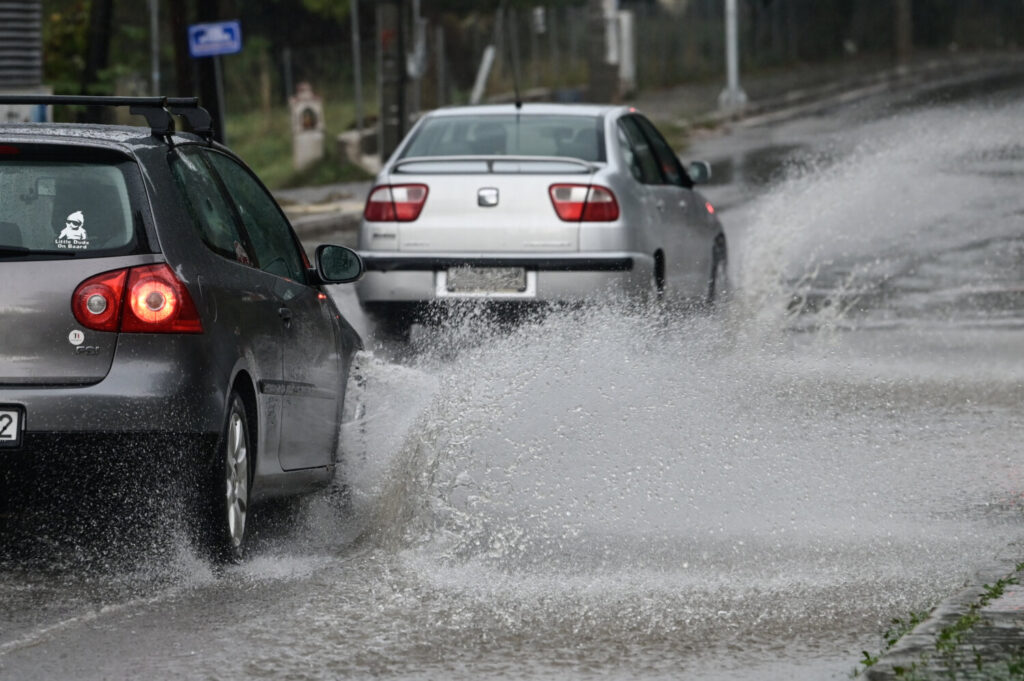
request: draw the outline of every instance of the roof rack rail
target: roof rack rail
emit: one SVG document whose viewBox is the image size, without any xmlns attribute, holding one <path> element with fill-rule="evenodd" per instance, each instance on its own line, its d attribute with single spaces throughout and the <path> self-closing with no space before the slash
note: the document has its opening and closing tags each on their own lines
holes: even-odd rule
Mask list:
<svg viewBox="0 0 1024 681">
<path fill-rule="evenodd" d="M 213 137 L 212 118 L 208 112 L 198 104 L 198 98 L 134 97 L 72 95 L 0 95 L 0 105 L 16 104 L 31 105 L 74 105 L 119 107 L 128 105 L 130 113 L 145 117 L 154 136 L 167 137 L 175 132 L 175 125 L 172 115 L 179 115 L 185 118 L 195 133 L 209 140 Z"/>
</svg>

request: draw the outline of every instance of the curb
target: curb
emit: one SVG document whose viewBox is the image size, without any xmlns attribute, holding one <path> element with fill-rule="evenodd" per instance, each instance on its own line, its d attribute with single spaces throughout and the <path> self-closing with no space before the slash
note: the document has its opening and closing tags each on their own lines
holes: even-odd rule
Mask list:
<svg viewBox="0 0 1024 681">
<path fill-rule="evenodd" d="M 990 599 L 991 585 L 1012 580 L 1017 584 L 1024 575 L 1018 568 L 1021 564 L 1017 558 L 1001 557 L 991 564 L 977 571 L 969 585 L 938 604 L 921 623 L 905 635 L 875 663 L 863 672 L 863 677 L 872 681 L 887 681 L 899 679 L 914 679 L 993 678 L 982 672 L 983 665 L 1000 663 L 1015 655 L 1024 656 L 1024 588 L 1007 589 L 1000 596 Z M 981 619 L 956 635 L 955 650 L 951 655 L 941 651 L 938 645 L 949 638 L 964 617 L 973 614 L 978 614 Z"/>
<path fill-rule="evenodd" d="M 676 124 L 688 127 L 715 127 L 731 124 L 753 125 L 780 120 L 830 106 L 849 102 L 903 85 L 926 81 L 937 84 L 965 80 L 980 70 L 991 73 L 1019 71 L 1024 65 L 1024 54 L 999 54 L 959 56 L 946 58 L 933 58 L 917 64 L 893 67 L 850 78 L 840 78 L 822 85 L 787 90 L 781 94 L 762 98 L 748 103 L 742 110 L 736 112 L 710 111 L 706 114 L 675 119 Z"/>
</svg>

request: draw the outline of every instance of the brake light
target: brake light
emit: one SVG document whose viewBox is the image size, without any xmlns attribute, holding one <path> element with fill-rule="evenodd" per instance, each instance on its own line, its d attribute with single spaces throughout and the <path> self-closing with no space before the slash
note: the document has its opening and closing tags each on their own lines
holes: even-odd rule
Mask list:
<svg viewBox="0 0 1024 681">
<path fill-rule="evenodd" d="M 145 333 L 202 333 L 202 326 L 195 306 L 189 293 L 166 263 L 131 268 L 109 272 L 93 277 L 80 284 L 73 295 L 72 308 L 75 318 L 83 325 L 93 330 Z"/>
<path fill-rule="evenodd" d="M 20 149 L 17 147 L 9 145 L 0 145 L 0 155 L 17 155 L 20 153 Z"/>
<path fill-rule="evenodd" d="M 128 270 L 119 270 L 95 276 L 85 281 L 77 287 L 72 299 L 72 311 L 79 323 L 90 329 L 101 331 L 117 331 L 120 325 L 123 292 Z"/>
<path fill-rule="evenodd" d="M 619 216 L 619 209 L 616 198 L 610 189 L 595 185 L 554 184 L 550 187 L 549 192 L 552 203 L 558 216 L 564 221 L 600 222 L 617 220 Z"/>
<path fill-rule="evenodd" d="M 417 184 L 407 185 L 383 185 L 375 188 L 368 197 L 364 212 L 364 218 L 368 221 L 378 222 L 383 221 L 412 222 L 418 218 L 424 206 L 429 191 L 427 185 Z"/>
<path fill-rule="evenodd" d="M 713 214 L 715 213 L 715 209 L 713 205 L 709 202 L 706 202 L 705 205 L 706 209 L 709 214 Z"/>
</svg>

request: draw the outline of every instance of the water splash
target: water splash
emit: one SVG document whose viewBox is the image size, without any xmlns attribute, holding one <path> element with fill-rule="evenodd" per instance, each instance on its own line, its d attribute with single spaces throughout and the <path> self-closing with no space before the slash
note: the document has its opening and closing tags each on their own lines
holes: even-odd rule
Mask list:
<svg viewBox="0 0 1024 681">
<path fill-rule="evenodd" d="M 1016 452 L 1024 379 L 1012 326 L 992 322 L 1020 317 L 1013 309 L 980 306 L 976 294 L 986 283 L 1006 287 L 993 273 L 1021 227 L 1014 179 L 1003 180 L 1021 125 L 1009 110 L 979 112 L 937 111 L 876 124 L 837 156 L 796 165 L 774 190 L 742 213 L 750 221 L 731 234 L 734 304 L 713 314 L 665 315 L 613 305 L 564 310 L 511 328 L 495 329 L 476 317 L 454 317 L 416 337 L 405 367 L 369 360 L 360 399 L 375 401 L 350 425 L 373 470 L 353 470 L 367 542 L 381 567 L 389 611 L 409 622 L 405 635 L 451 650 L 528 650 L 527 659 L 547 670 L 567 647 L 595 660 L 599 651 L 624 645 L 643 658 L 641 675 L 658 676 L 663 661 L 678 665 L 710 654 L 747 660 L 764 650 L 783 657 L 808 644 L 826 658 L 845 640 L 857 652 L 891 617 L 928 606 L 958 585 L 983 555 L 994 555 L 1019 534 L 1021 469 Z"/>
</svg>

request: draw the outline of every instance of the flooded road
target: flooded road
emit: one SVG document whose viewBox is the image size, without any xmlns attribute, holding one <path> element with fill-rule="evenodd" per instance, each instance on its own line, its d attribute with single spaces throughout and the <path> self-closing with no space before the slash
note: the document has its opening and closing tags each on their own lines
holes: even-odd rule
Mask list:
<svg viewBox="0 0 1024 681">
<path fill-rule="evenodd" d="M 731 241 L 732 300 L 713 314 L 667 316 L 611 306 L 562 312 L 512 329 L 495 330 L 470 316 L 417 336 L 399 360 L 378 347 L 360 355 L 343 433 L 345 494 L 323 494 L 266 518 L 252 558 L 240 565 L 217 569 L 195 557 L 172 517 L 130 542 L 104 533 L 35 537 L 30 551 L 6 547 L 0 559 L 0 677 L 13 679 L 194 678 L 593 679 L 846 679 L 864 650 L 876 653 L 889 620 L 929 608 L 982 566 L 1024 539 L 1023 364 L 1024 198 L 1019 189 L 1024 166 L 1022 92 L 995 86 L 984 96 L 894 99 L 701 141 L 691 154 L 709 159 L 730 183 L 709 187 Z"/>
</svg>

